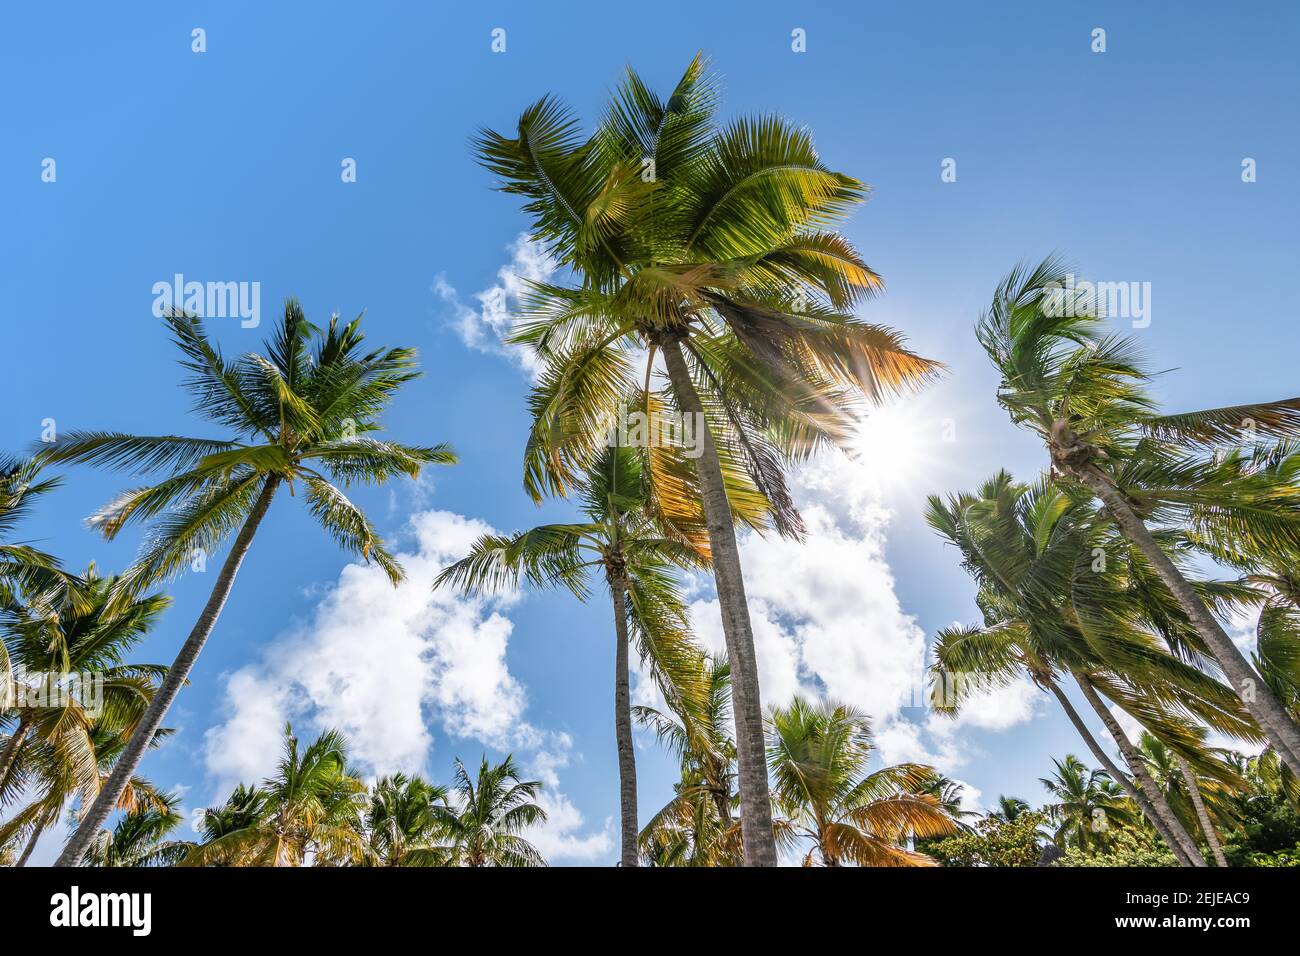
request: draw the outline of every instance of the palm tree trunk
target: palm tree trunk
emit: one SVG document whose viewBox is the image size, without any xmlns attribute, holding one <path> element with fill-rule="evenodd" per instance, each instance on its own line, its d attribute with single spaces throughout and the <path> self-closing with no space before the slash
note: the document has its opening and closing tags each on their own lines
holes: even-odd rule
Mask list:
<svg viewBox="0 0 1300 956">
<path fill-rule="evenodd" d="M 1079 471 L 1077 476 L 1105 505 L 1123 534 L 1141 551 L 1173 594 L 1214 657 L 1232 687 L 1292 772 L 1300 776 L 1300 730 L 1267 685 L 1251 666 L 1155 539 L 1120 491 L 1108 477 L 1095 467 L 1090 466 Z"/>
<path fill-rule="evenodd" d="M 1181 773 L 1187 786 L 1202 830 L 1218 867 L 1225 869 L 1228 865 L 1215 829 L 1211 821 L 1200 790 L 1198 780 L 1184 757 L 1175 753 Z"/>
<path fill-rule="evenodd" d="M 613 600 L 617 640 L 615 687 L 615 722 L 619 775 L 621 823 L 621 851 L 620 866 L 635 867 L 639 865 L 637 795 L 636 770 L 630 709 L 629 665 L 629 641 L 626 612 L 626 583 L 620 579 L 609 581 Z"/>
<path fill-rule="evenodd" d="M 7 743 L 3 754 L 0 758 L 0 794 L 3 794 L 6 785 L 11 772 L 16 763 L 28 730 L 34 719 L 33 715 L 26 713 L 19 721 Z"/>
<path fill-rule="evenodd" d="M 32 854 L 39 839 L 45 827 L 44 822 L 38 822 L 34 827 L 23 852 L 15 864 L 15 867 L 24 867 Z"/>
<path fill-rule="evenodd" d="M 109 777 L 56 862 L 54 866 L 66 867 L 79 865 L 95 835 L 103 826 L 129 780 L 133 775 L 181 687 L 186 681 L 227 600 L 237 573 L 280 482 L 278 477 L 270 476 L 239 532 L 218 575 L 212 591 L 198 619 Z"/>
<path fill-rule="evenodd" d="M 1048 687 L 1057 698 L 1071 722 L 1085 742 L 1092 754 L 1138 806 L 1170 848 L 1181 866 L 1195 866 L 1194 861 L 1188 859 L 1184 850 L 1156 812 L 1147 798 L 1117 766 L 1096 740 L 1067 697 L 1054 680 L 1047 681 Z"/>
<path fill-rule="evenodd" d="M 762 710 L 754 644 L 733 520 L 717 450 L 710 430 L 704 426 L 702 454 L 695 460 L 709 537 L 713 569 L 727 651 L 732 669 L 733 716 L 735 724 L 744 862 L 746 866 L 777 866 L 777 857 L 772 824 Z M 669 377 L 680 411 L 699 423 L 705 421 L 702 403 L 691 379 L 678 340 L 669 339 L 660 343 Z"/>
<path fill-rule="evenodd" d="M 1075 674 L 1075 678 L 1083 694 L 1098 715 L 1116 743 L 1143 793 L 1147 796 L 1154 810 L 1158 814 L 1194 865 L 1205 866 L 1204 859 L 1194 841 L 1170 806 L 1163 792 L 1154 781 L 1144 760 L 1115 717 L 1105 705 L 1088 679 L 1083 675 Z"/>
</svg>

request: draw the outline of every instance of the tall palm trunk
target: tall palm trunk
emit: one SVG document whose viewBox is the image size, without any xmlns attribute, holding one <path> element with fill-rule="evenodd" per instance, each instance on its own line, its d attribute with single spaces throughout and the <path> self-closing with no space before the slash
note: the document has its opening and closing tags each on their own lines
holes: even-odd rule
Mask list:
<svg viewBox="0 0 1300 956">
<path fill-rule="evenodd" d="M 1139 807 L 1174 854 L 1181 866 L 1196 866 L 1195 862 L 1188 858 L 1179 841 L 1175 838 L 1147 798 L 1117 766 L 1096 740 L 1067 697 L 1053 679 L 1046 683 L 1093 755 Z M 1203 859 L 1200 865 L 1204 866 Z"/>
<path fill-rule="evenodd" d="M 95 835 L 103 826 L 129 780 L 133 775 L 181 687 L 186 681 L 227 600 L 237 573 L 280 482 L 278 477 L 270 476 L 239 532 L 220 571 L 208 600 L 195 624 L 109 777 L 54 865 L 64 867 L 79 865 Z"/>
<path fill-rule="evenodd" d="M 744 862 L 746 866 L 777 866 L 777 857 L 772 824 L 761 701 L 753 637 L 733 521 L 716 446 L 708 426 L 703 431 L 702 454 L 694 461 L 701 487 L 725 642 L 732 669 L 733 714 L 735 724 Z M 672 388 L 681 412 L 699 423 L 705 422 L 703 407 L 684 360 L 679 339 L 666 339 L 660 343 Z"/>
<path fill-rule="evenodd" d="M 26 713 L 19 721 L 7 743 L 3 755 L 0 755 L 0 793 L 3 793 L 11 772 L 16 763 L 30 726 L 34 719 L 33 715 Z"/>
<path fill-rule="evenodd" d="M 1195 866 L 1204 866 L 1205 862 L 1196 844 L 1168 803 L 1163 791 L 1154 781 L 1144 759 L 1100 697 L 1086 676 L 1076 674 L 1075 678 L 1083 694 L 1115 741 L 1137 782 L 1137 786 L 1146 794 L 1156 812 Z"/>
<path fill-rule="evenodd" d="M 1082 482 L 1103 501 L 1121 531 L 1150 562 L 1165 585 L 1169 588 L 1220 666 L 1232 687 L 1292 772 L 1300 776 L 1300 729 L 1264 681 L 1251 666 L 1152 535 L 1147 527 L 1112 481 L 1094 466 L 1087 466 L 1074 471 Z"/>
<path fill-rule="evenodd" d="M 34 827 L 32 832 L 29 837 L 23 852 L 15 864 L 15 867 L 24 867 L 32 854 L 39 839 L 45 827 L 44 821 L 39 821 Z"/>
<path fill-rule="evenodd" d="M 630 706 L 629 671 L 629 642 L 626 611 L 626 581 L 612 578 L 609 582 L 613 599 L 616 631 L 615 722 L 619 775 L 621 824 L 621 849 L 620 866 L 635 867 L 639 865 L 636 767 L 633 743 Z"/>
<path fill-rule="evenodd" d="M 1202 830 L 1218 867 L 1227 868 L 1228 864 L 1215 829 L 1211 821 L 1200 790 L 1198 781 L 1186 759 L 1179 754 L 1175 754 L 1181 773 L 1186 784 Z"/>
</svg>

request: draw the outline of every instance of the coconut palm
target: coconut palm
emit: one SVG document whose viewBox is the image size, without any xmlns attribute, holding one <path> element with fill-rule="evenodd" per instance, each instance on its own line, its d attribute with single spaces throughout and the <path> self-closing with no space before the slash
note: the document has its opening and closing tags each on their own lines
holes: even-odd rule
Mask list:
<svg viewBox="0 0 1300 956">
<path fill-rule="evenodd" d="M 1163 799 L 1132 742 L 1100 696 L 1104 694 L 1155 733 L 1200 761 L 1199 738 L 1192 728 L 1199 721 L 1250 740 L 1259 734 L 1230 690 L 1165 649 L 1151 629 L 1159 627 L 1183 640 L 1190 632 L 1176 605 L 1141 564 L 1141 555 L 1128 550 L 1082 505 L 1051 484 L 1019 485 L 1002 471 L 973 495 L 954 496 L 946 503 L 932 496 L 927 515 L 930 524 L 961 551 L 964 566 L 981 586 L 976 600 L 986 616 L 983 626 L 947 628 L 937 636 L 934 671 L 944 693 L 935 702 L 941 712 L 954 713 L 969 694 L 1004 686 L 1023 674 L 1054 695 L 1096 758 L 1148 818 L 1183 865 L 1205 865 L 1192 840 Z M 1059 675 L 1069 675 L 1118 745 L 1135 780 L 1122 772 L 1096 740 L 1059 684 Z M 1234 585 L 1197 581 L 1199 591 L 1215 602 L 1250 595 Z"/>
<path fill-rule="evenodd" d="M 184 859 L 184 865 L 300 866 L 309 861 L 319 865 L 338 865 L 361 862 L 365 853 L 365 841 L 361 831 L 361 814 L 366 798 L 366 785 L 347 767 L 346 743 L 339 731 L 326 730 L 302 749 L 289 724 L 285 728 L 284 754 L 275 773 L 263 782 L 260 794 L 243 787 L 236 790 L 225 807 L 204 811 L 208 839 L 191 849 Z"/>
<path fill-rule="evenodd" d="M 534 349 L 545 370 L 531 400 L 534 422 L 525 458 L 525 486 L 533 496 L 567 493 L 600 451 L 606 424 L 632 388 L 676 408 L 702 435 L 696 462 L 728 655 L 733 669 L 736 733 L 746 863 L 775 866 L 757 671 L 732 510 L 742 498 L 762 500 L 780 533 L 799 536 L 803 528 L 783 479 L 783 467 L 848 438 L 859 402 L 919 384 L 937 367 L 907 350 L 897 332 L 851 318 L 852 308 L 882 285 L 854 248 L 830 228 L 863 199 L 864 185 L 823 165 L 807 132 L 776 116 L 740 119 L 720 128 L 715 121 L 716 87 L 702 58 L 697 56 L 666 100 L 654 93 L 632 71 L 614 93 L 595 133 L 585 138 L 573 113 L 549 96 L 523 111 L 513 136 L 485 130 L 476 144 L 479 158 L 501 181 L 503 190 L 523 198 L 534 236 L 575 278 L 573 285 L 535 284 L 513 339 Z M 659 357 L 670 385 L 667 394 L 650 389 Z M 671 482 L 654 474 L 662 489 Z"/>
<path fill-rule="evenodd" d="M 1149 733 L 1144 732 L 1139 739 L 1139 751 L 1149 770 L 1151 777 L 1162 791 L 1168 803 L 1188 831 L 1200 830 L 1218 867 L 1228 867 L 1214 819 L 1231 825 L 1232 817 L 1229 799 L 1231 794 L 1245 790 L 1248 785 L 1221 751 L 1207 751 L 1202 765 L 1213 768 L 1213 775 L 1195 771 L 1186 758 Z"/>
<path fill-rule="evenodd" d="M 522 781 L 512 755 L 493 767 L 484 754 L 476 777 L 472 779 L 460 759 L 456 758 L 451 806 L 435 806 L 435 812 L 445 826 L 450 865 L 470 867 L 540 867 L 547 866 L 541 852 L 520 834 L 546 821 L 547 813 L 535 800 L 543 787 L 540 781 Z"/>
<path fill-rule="evenodd" d="M 1265 598 L 1256 622 L 1256 651 L 1252 658 L 1253 665 L 1293 719 L 1300 720 L 1300 580 L 1293 569 L 1298 562 L 1288 551 L 1266 554 L 1250 554 L 1234 548 L 1211 549 L 1205 541 L 1189 535 L 1201 547 L 1221 563 L 1237 568 L 1243 573 L 1242 582 L 1263 590 Z M 1279 770 L 1287 789 L 1300 792 L 1300 781 L 1287 763 L 1281 763 Z M 1277 753 L 1271 746 L 1268 752 Z"/>
<path fill-rule="evenodd" d="M 1159 414 L 1147 389 L 1150 380 L 1133 339 L 1105 332 L 1096 297 L 1057 260 L 1051 258 L 1034 268 L 1018 267 L 1004 279 L 977 327 L 978 338 L 1001 375 L 998 397 L 1014 422 L 1039 435 L 1048 449 L 1055 475 L 1094 496 L 1103 504 L 1105 515 L 1147 560 L 1193 626 L 1198 644 L 1212 656 L 1285 763 L 1300 774 L 1300 727 L 1234 643 L 1156 536 L 1160 528 L 1192 529 L 1221 547 L 1247 553 L 1300 552 L 1300 499 L 1296 487 L 1296 464 L 1268 449 L 1228 450 L 1224 447 L 1265 436 L 1292 438 L 1300 427 L 1300 398 L 1169 415 Z"/>
<path fill-rule="evenodd" d="M 41 477 L 42 462 L 37 458 L 22 459 L 9 455 L 0 455 L 0 612 L 12 611 L 27 601 L 38 600 L 45 603 L 77 593 L 78 579 L 62 570 L 58 559 L 30 545 L 9 539 L 42 496 L 56 489 L 62 483 L 59 477 Z"/>
<path fill-rule="evenodd" d="M 621 835 L 621 866 L 638 865 L 638 826 L 635 761 L 633 748 L 629 682 L 629 645 L 634 639 L 642 662 L 646 662 L 667 697 L 698 694 L 698 650 L 690 639 L 685 601 L 679 593 L 674 574 L 675 567 L 704 566 L 698 550 L 687 541 L 667 536 L 648 505 L 649 489 L 641 451 L 624 447 L 608 447 L 581 486 L 584 522 L 546 525 L 508 536 L 486 535 L 474 544 L 468 556 L 443 570 L 434 586 L 449 584 L 473 593 L 518 584 L 521 577 L 536 587 L 563 585 L 584 601 L 590 596 L 589 572 L 599 571 L 612 599 L 616 637 L 614 710 L 620 785 Z"/>
<path fill-rule="evenodd" d="M 1133 826 L 1137 818 L 1127 797 L 1104 770 L 1089 768 L 1073 755 L 1068 755 L 1062 760 L 1053 759 L 1056 770 L 1051 777 L 1039 779 L 1054 801 L 1046 806 L 1050 820 L 1056 827 L 1054 839 L 1057 845 L 1063 848 L 1075 847 L 1082 851 L 1103 851 L 1113 843 L 1114 830 Z"/>
<path fill-rule="evenodd" d="M 100 789 L 92 732 L 97 727 L 118 727 L 129 735 L 141 718 L 167 669 L 162 665 L 129 663 L 125 656 L 142 640 L 171 602 L 160 593 L 114 600 L 117 579 L 100 577 L 92 565 L 79 580 L 77 602 L 65 601 L 60 614 L 34 616 L 27 607 L 15 614 L 2 640 L 18 676 L 12 701 L 16 706 L 2 712 L 16 722 L 0 753 L 0 803 L 7 802 L 23 790 L 27 774 L 22 756 L 32 740 L 43 740 L 80 786 L 83 799 L 92 800 Z"/>
<path fill-rule="evenodd" d="M 202 866 L 229 866 L 244 865 L 246 844 L 242 841 L 234 840 L 228 841 L 222 849 L 212 846 L 222 839 L 238 832 L 248 832 L 257 826 L 265 811 L 269 798 L 268 793 L 260 788 L 240 783 L 236 786 L 224 804 L 203 810 L 197 823 L 202 839 Z"/>
<path fill-rule="evenodd" d="M 931 767 L 907 762 L 868 773 L 866 769 L 874 748 L 867 718 L 853 708 L 828 701 L 816 705 L 796 697 L 788 708 L 771 709 L 768 736 L 775 802 L 791 825 L 794 834 L 811 842 L 803 864 L 881 866 L 934 866 L 932 859 L 904 848 L 907 838 L 944 836 L 959 831 L 958 824 L 936 796 L 925 791 L 933 784 L 935 773 Z"/>
<path fill-rule="evenodd" d="M 927 782 L 917 791 L 933 796 L 941 807 L 960 828 L 968 828 L 965 818 L 980 816 L 978 811 L 964 809 L 963 803 L 964 793 L 964 784 L 936 771 Z"/>
<path fill-rule="evenodd" d="M 58 606 L 65 601 L 80 603 L 80 589 L 78 579 L 62 570 L 56 558 L 28 544 L 11 540 L 11 536 L 41 497 L 59 486 L 59 477 L 41 478 L 39 460 L 2 455 L 0 459 L 0 627 L 7 627 L 17 621 L 56 616 Z M 14 695 L 12 666 L 6 644 L 0 644 L 0 728 L 12 717 L 8 709 Z"/>
<path fill-rule="evenodd" d="M 26 842 L 15 866 L 25 866 L 43 833 L 56 823 L 68 804 L 78 799 L 83 810 L 109 777 L 126 748 L 131 736 L 131 729 L 101 715 L 86 729 L 87 747 L 91 755 L 91 767 L 89 780 L 80 748 L 71 755 L 61 745 L 61 736 L 51 741 L 35 735 L 26 742 L 22 756 L 25 790 L 32 799 L 0 826 L 0 843 L 19 839 Z M 157 792 L 150 782 L 139 777 L 131 777 L 113 809 L 130 814 L 156 798 Z M 155 747 L 172 732 L 164 727 L 156 735 L 150 747 Z"/>
<path fill-rule="evenodd" d="M 705 655 L 696 660 L 703 693 L 670 699 L 671 712 L 665 713 L 646 705 L 632 709 L 638 723 L 654 731 L 659 742 L 678 760 L 681 777 L 674 785 L 674 797 L 652 817 L 639 836 L 643 857 L 654 866 L 738 866 L 743 864 L 740 827 L 735 815 L 736 750 L 731 735 L 731 670 L 725 659 Z"/>
<path fill-rule="evenodd" d="M 447 865 L 450 850 L 442 844 L 447 829 L 434 808 L 446 805 L 447 789 L 419 778 L 398 773 L 393 775 L 379 778 L 371 789 L 368 806 L 364 819 L 368 845 L 365 861 L 368 865 L 394 867 Z"/>
<path fill-rule="evenodd" d="M 997 809 L 987 815 L 996 820 L 1009 823 L 1014 822 L 1025 814 L 1031 812 L 1032 808 L 1028 802 L 1020 798 L 1006 795 L 999 795 Z"/>
<path fill-rule="evenodd" d="M 140 800 L 135 808 L 122 816 L 111 832 L 104 830 L 94 843 L 85 861 L 87 865 L 99 867 L 142 867 L 175 865 L 184 857 L 193 845 L 186 842 L 167 839 L 185 819 L 179 808 L 179 796 L 174 793 L 154 793 L 145 799 Z"/>
<path fill-rule="evenodd" d="M 205 559 L 232 531 L 237 533 L 205 605 L 114 774 L 58 860 L 58 865 L 74 865 L 84 854 L 193 667 L 229 595 L 238 570 L 271 503 L 282 486 L 299 489 L 314 518 L 344 548 L 379 566 L 396 586 L 404 573 L 362 511 L 340 489 L 354 483 L 378 485 L 401 476 L 416 477 L 425 464 L 452 464 L 456 458 L 448 446 L 411 447 L 373 437 L 379 417 L 400 387 L 418 375 L 413 348 L 364 349 L 358 319 L 342 325 L 335 315 L 325 331 L 310 324 L 296 301 L 289 300 L 265 355 L 251 353 L 229 362 L 209 339 L 199 318 L 176 311 L 165 319 L 180 350 L 196 412 L 233 433 L 230 439 L 127 435 L 109 432 L 68 432 L 41 453 L 42 460 L 108 466 L 137 473 L 166 472 L 158 483 L 126 491 L 92 518 L 93 524 L 110 539 L 132 522 L 153 521 L 151 532 L 133 568 L 123 577 L 122 592 L 128 593 Z"/>
</svg>

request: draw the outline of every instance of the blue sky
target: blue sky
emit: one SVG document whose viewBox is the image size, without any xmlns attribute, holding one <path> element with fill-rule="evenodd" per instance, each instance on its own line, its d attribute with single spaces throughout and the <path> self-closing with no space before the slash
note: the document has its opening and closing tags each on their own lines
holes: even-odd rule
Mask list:
<svg viewBox="0 0 1300 956">
<path fill-rule="evenodd" d="M 1029 477 L 1043 464 L 1039 448 L 1007 422 L 970 329 L 998 280 L 1016 261 L 1062 251 L 1091 278 L 1151 283 L 1151 324 L 1136 333 L 1164 375 L 1158 391 L 1172 409 L 1293 395 L 1299 338 L 1290 286 L 1297 250 L 1297 7 L 1279 2 L 1230 19 L 1209 4 L 1037 3 L 970 4 L 786 3 L 637 5 L 521 2 L 443 5 L 138 4 L 64 12 L 13 4 L 0 13 L 0 78 L 11 92 L 0 115 L 0 376 L 6 396 L 0 447 L 15 451 L 38 439 L 43 422 L 147 433 L 216 434 L 189 414 L 171 347 L 151 312 L 153 284 L 181 272 L 189 279 L 261 282 L 263 329 L 213 319 L 212 330 L 231 354 L 255 348 L 284 296 L 297 295 L 313 319 L 364 311 L 372 341 L 419 346 L 426 375 L 395 404 L 386 425 L 402 441 L 454 443 L 464 462 L 416 488 L 356 495 L 417 563 L 429 563 L 479 526 L 507 530 L 565 513 L 563 504 L 536 509 L 519 487 L 528 373 L 493 345 L 478 296 L 529 264 L 515 243 L 526 222 L 471 158 L 467 140 L 480 125 L 510 129 L 520 110 L 547 91 L 562 96 L 590 121 L 627 63 L 665 90 L 699 49 L 722 75 L 726 116 L 774 110 L 809 126 L 827 163 L 873 184 L 872 199 L 844 228 L 889 287 L 862 315 L 905 331 L 918 351 L 948 363 L 948 377 L 892 418 L 910 453 L 859 467 L 828 461 L 801 482 L 801 499 L 824 533 L 800 552 L 778 542 L 748 542 L 744 560 L 755 576 L 776 686 L 861 687 L 893 756 L 932 755 L 989 803 L 1001 792 L 1038 799 L 1049 756 L 1083 750 L 1060 715 L 1027 695 L 995 704 L 984 721 L 943 731 L 875 696 L 872 682 L 939 626 L 975 618 L 969 581 L 919 518 L 925 494 L 967 488 L 1002 465 Z M 445 781 L 452 756 L 511 748 L 554 785 L 556 822 L 546 838 L 558 862 L 609 862 L 617 804 L 610 688 L 613 648 L 607 607 L 539 593 L 505 603 L 437 605 L 410 593 L 374 632 L 357 609 L 383 606 L 293 500 L 276 501 L 217 630 L 168 722 L 180 731 L 144 768 L 162 786 L 184 785 L 188 806 L 212 804 L 232 772 L 257 765 L 285 715 L 306 728 L 341 713 L 372 762 L 418 760 Z M 25 532 L 72 565 L 119 569 L 132 558 L 138 535 L 105 544 L 81 523 L 127 479 L 77 468 Z M 211 584 L 199 573 L 172 585 L 175 604 L 141 654 L 169 662 Z M 668 798 L 673 768 L 647 740 L 639 750 L 643 817 Z M 328 700 L 340 681 L 352 688 L 348 709 Z M 357 182 L 340 182 L 343 158 L 356 159 Z M 207 52 L 191 52 L 192 28 L 206 29 Z M 479 328 L 481 348 L 467 347 L 459 327 Z M 1106 53 L 1090 51 L 1095 27 L 1106 29 Z M 792 29 L 806 30 L 806 53 L 791 51 Z M 940 181 L 943 159 L 956 159 L 956 182 Z M 491 52 L 492 29 L 506 30 L 506 52 Z M 1241 181 L 1245 157 L 1257 161 L 1257 182 Z M 42 182 L 43 159 L 55 159 L 57 181 Z M 707 639 L 708 590 L 698 593 Z M 458 647 L 476 664 L 458 669 Z"/>
</svg>

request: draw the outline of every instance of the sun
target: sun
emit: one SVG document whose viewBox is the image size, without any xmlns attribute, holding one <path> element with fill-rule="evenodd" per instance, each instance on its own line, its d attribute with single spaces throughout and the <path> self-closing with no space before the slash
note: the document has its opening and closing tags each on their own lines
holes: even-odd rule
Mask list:
<svg viewBox="0 0 1300 956">
<path fill-rule="evenodd" d="M 939 450 L 945 438 L 944 422 L 924 416 L 917 402 L 896 401 L 871 410 L 860 421 L 849 450 L 856 472 L 862 480 L 880 493 L 894 495 L 909 492 L 925 493 L 933 479 L 934 467 L 941 458 Z"/>
</svg>

